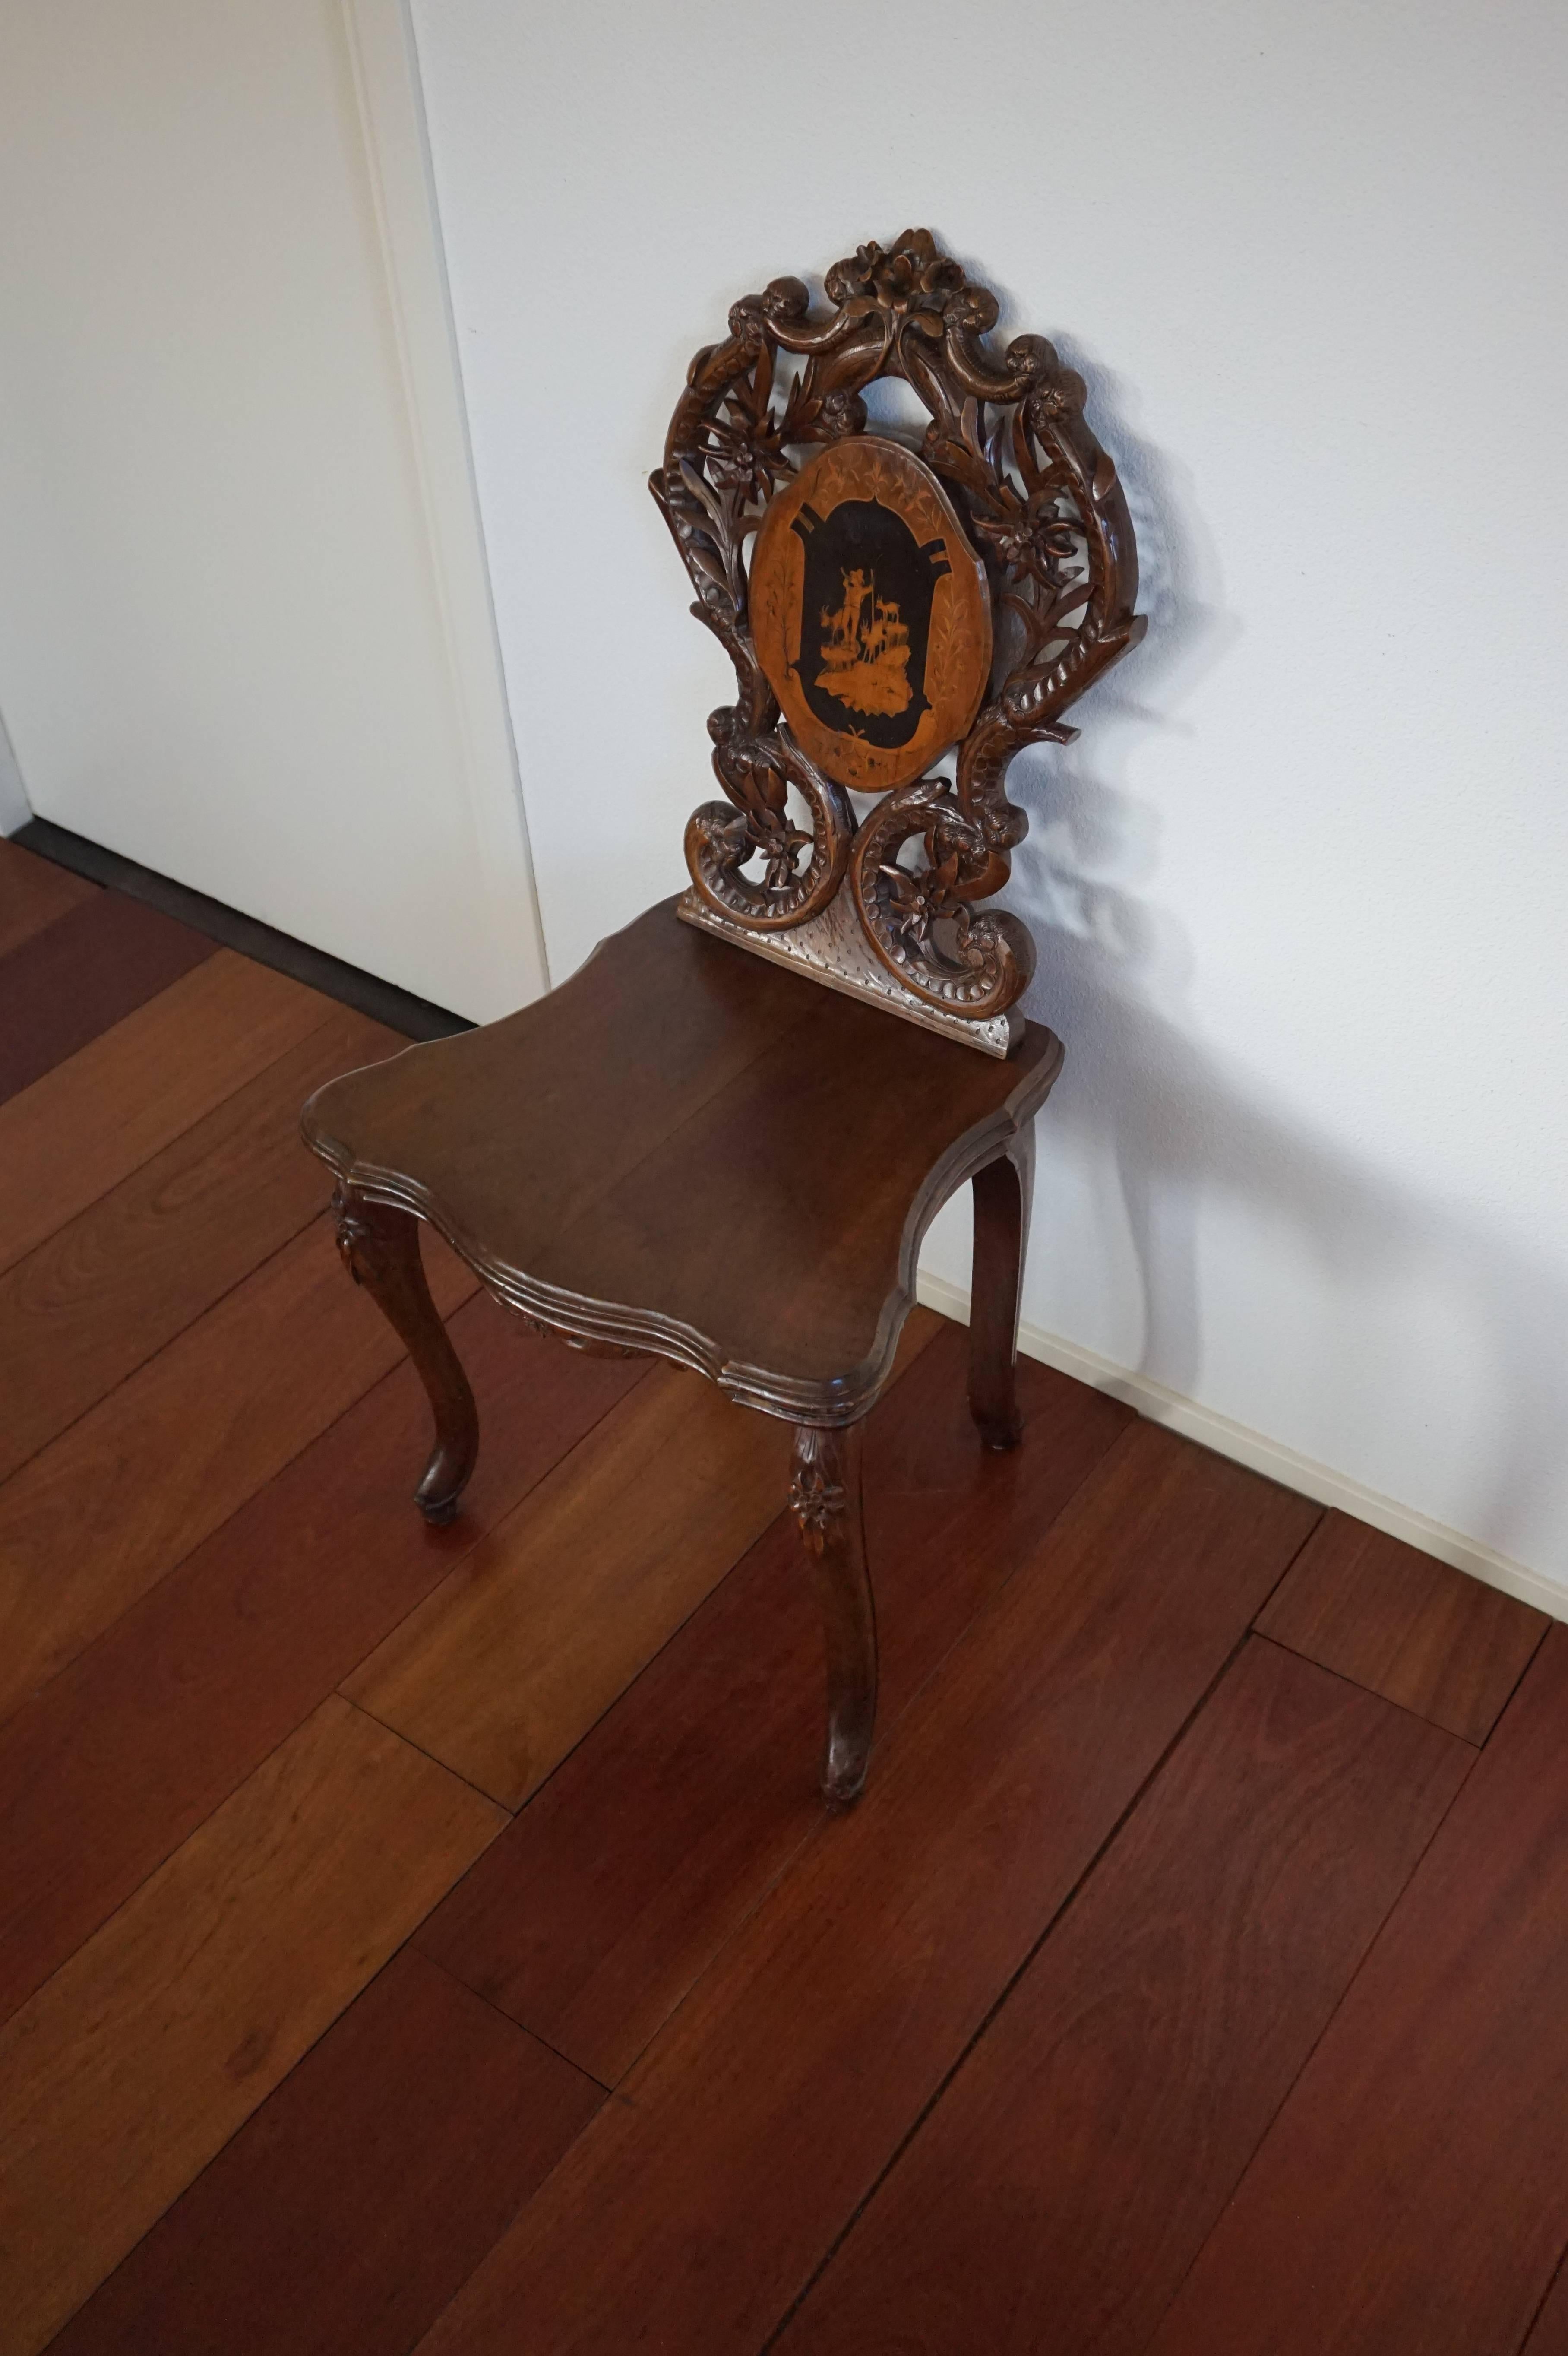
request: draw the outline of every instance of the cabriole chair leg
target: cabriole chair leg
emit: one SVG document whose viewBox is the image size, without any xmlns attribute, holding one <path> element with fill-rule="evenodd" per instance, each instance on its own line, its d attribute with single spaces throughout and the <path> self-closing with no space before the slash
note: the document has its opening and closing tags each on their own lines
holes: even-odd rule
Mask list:
<svg viewBox="0 0 1568 2356">
<path fill-rule="evenodd" d="M 827 1678 L 827 1731 L 821 1787 L 828 1801 L 841 1805 L 857 1799 L 865 1783 L 873 1737 L 877 1693 L 877 1646 L 873 1597 L 866 1563 L 860 1477 L 862 1426 L 858 1422 L 845 1429 L 797 1425 L 789 1501 L 812 1569 L 824 1617 Z"/>
<path fill-rule="evenodd" d="M 974 1236 L 969 1359 L 969 1398 L 972 1415 L 987 1447 L 999 1451 L 1017 1447 L 1022 1430 L 1016 1388 L 1016 1345 L 1034 1167 L 1034 1136 L 1032 1121 L 998 1158 L 977 1172 L 973 1179 Z"/>
<path fill-rule="evenodd" d="M 434 1420 L 435 1442 L 414 1497 L 426 1520 L 437 1525 L 452 1521 L 477 1457 L 477 1413 L 472 1391 L 429 1290 L 421 1257 L 417 1219 L 411 1214 L 368 1199 L 340 1184 L 334 1197 L 338 1249 L 352 1277 L 370 1294 L 406 1346 L 424 1386 Z"/>
</svg>

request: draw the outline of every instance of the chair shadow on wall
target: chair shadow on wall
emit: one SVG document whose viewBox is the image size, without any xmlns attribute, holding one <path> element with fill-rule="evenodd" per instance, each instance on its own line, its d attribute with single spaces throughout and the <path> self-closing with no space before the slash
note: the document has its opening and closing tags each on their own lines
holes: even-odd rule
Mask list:
<svg viewBox="0 0 1568 2356">
<path fill-rule="evenodd" d="M 1122 781 L 1151 730 L 1182 728 L 1181 707 L 1195 682 L 1236 648 L 1241 627 L 1222 608 L 1218 570 L 1179 466 L 1129 428 L 1118 380 L 1063 337 L 1057 348 L 1087 380 L 1096 432 L 1116 458 L 1136 529 L 1148 635 L 1076 714 L 1084 734 L 1075 746 L 1020 756 L 1009 790 L 1030 811 L 1030 834 L 1016 855 L 1008 902 L 1032 926 L 1040 955 L 1026 1012 L 1060 1032 L 1070 1051 L 1040 1142 L 1068 1126 L 1114 1166 L 1142 1288 L 1144 1340 L 1136 1371 L 1179 1393 L 1197 1395 L 1203 1376 L 1195 1216 L 1200 1194 L 1232 1194 L 1289 1226 L 1318 1257 L 1328 1281 L 1375 1283 L 1409 1272 L 1464 1303 L 1491 1402 L 1488 1474 L 1468 1498 L 1461 1526 L 1506 1555 L 1527 1543 L 1541 1493 L 1555 1475 L 1568 1419 L 1568 1291 L 1549 1265 L 1452 1206 L 1396 1183 L 1268 1101 L 1267 1091 L 1209 1055 L 1179 1022 L 1198 950 L 1171 915 L 1138 894 L 1158 872 L 1157 817 Z M 1464 1445 L 1467 1408 L 1458 1399 L 1450 1446 Z M 1036 1219 L 1036 1250 L 1050 1249 L 1044 1223 Z M 1257 790 L 1268 791 L 1264 755 Z"/>
</svg>

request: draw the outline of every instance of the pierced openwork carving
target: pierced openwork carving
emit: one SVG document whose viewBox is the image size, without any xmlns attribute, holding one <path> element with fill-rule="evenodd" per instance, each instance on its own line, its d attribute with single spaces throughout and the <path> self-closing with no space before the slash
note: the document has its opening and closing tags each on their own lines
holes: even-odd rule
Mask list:
<svg viewBox="0 0 1568 2356">
<path fill-rule="evenodd" d="M 867 244 L 827 273 L 827 315 L 813 317 L 805 284 L 784 277 L 733 305 L 728 339 L 696 355 L 652 486 L 698 593 L 694 611 L 725 646 L 737 672 L 738 700 L 709 716 L 714 768 L 727 800 L 699 808 L 688 826 L 687 854 L 699 902 L 746 933 L 784 933 L 822 916 L 847 878 L 870 949 L 914 1003 L 977 1024 L 1003 1015 L 1028 986 L 1034 945 L 1017 917 L 979 907 L 1003 887 L 1028 819 L 1005 794 L 1008 763 L 1026 744 L 1072 739 L 1061 713 L 1141 635 L 1133 530 L 1115 467 L 1083 421 L 1084 387 L 1041 337 L 1017 337 L 999 356 L 985 341 L 998 315 L 996 298 L 916 229 L 887 249 Z M 907 380 L 930 415 L 918 458 L 891 436 L 868 434 L 864 389 L 883 376 Z M 844 786 L 884 796 L 857 830 Z M 965 584 L 985 584 L 983 634 Z M 956 744 L 952 778 L 931 768 Z M 793 785 L 809 822 L 791 816 Z"/>
</svg>

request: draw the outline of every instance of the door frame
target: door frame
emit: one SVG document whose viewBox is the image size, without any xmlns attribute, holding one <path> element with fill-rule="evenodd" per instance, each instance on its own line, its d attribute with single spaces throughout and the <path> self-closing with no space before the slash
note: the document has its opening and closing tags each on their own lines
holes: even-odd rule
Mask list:
<svg viewBox="0 0 1568 2356">
<path fill-rule="evenodd" d="M 550 982 L 479 504 L 414 35 L 408 0 L 337 0 L 351 68 L 389 317 L 461 754 L 463 779 L 484 878 L 484 904 L 474 911 L 489 1003 L 473 1011 L 488 1020 L 544 993 Z"/>
</svg>

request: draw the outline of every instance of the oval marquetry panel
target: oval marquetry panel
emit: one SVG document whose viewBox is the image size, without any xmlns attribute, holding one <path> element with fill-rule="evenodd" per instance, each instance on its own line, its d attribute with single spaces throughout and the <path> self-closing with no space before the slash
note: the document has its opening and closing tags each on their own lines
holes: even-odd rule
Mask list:
<svg viewBox="0 0 1568 2356">
<path fill-rule="evenodd" d="M 759 530 L 751 571 L 750 610 L 757 656 L 799 744 L 827 777 L 861 792 L 883 792 L 914 778 L 969 730 L 987 689 L 992 657 L 991 610 L 986 573 L 935 475 L 901 444 L 862 435 L 830 445 L 773 499 Z"/>
</svg>

